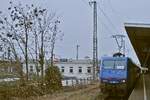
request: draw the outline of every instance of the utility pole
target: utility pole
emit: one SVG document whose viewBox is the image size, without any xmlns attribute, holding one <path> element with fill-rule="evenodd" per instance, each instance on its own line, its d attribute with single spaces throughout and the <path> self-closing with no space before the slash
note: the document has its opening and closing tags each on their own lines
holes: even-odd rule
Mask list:
<svg viewBox="0 0 150 100">
<path fill-rule="evenodd" d="M 79 49 L 80 45 L 77 45 L 76 48 L 77 52 L 76 56 L 76 60 L 78 60 L 79 56 Z"/>
<path fill-rule="evenodd" d="M 88 3 L 92 6 L 93 4 L 93 79 L 96 80 L 98 68 L 98 51 L 97 47 L 98 49 L 97 44 L 97 3 L 95 0 Z"/>
<path fill-rule="evenodd" d="M 116 41 L 118 48 L 119 53 L 121 53 L 125 55 L 125 39 L 124 41 L 125 36 L 123 35 L 117 34 L 119 35 L 112 35 L 112 39 L 113 37 Z"/>
</svg>

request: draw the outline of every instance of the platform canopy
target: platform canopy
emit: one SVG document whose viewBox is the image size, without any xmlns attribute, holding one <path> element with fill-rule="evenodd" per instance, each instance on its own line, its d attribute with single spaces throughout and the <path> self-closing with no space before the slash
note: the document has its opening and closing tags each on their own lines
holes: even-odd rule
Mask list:
<svg viewBox="0 0 150 100">
<path fill-rule="evenodd" d="M 125 28 L 127 32 L 128 36 L 135 51 L 140 62 L 143 68 L 144 67 L 149 67 L 150 69 L 150 24 L 133 23 L 125 23 Z"/>
</svg>

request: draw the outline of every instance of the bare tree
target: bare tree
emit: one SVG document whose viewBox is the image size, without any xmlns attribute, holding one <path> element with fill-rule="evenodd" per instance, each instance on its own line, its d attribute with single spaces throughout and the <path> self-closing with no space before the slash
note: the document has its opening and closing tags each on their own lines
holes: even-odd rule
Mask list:
<svg viewBox="0 0 150 100">
<path fill-rule="evenodd" d="M 54 53 L 54 51 L 55 44 L 57 33 L 58 35 L 57 24 L 61 22 L 57 20 L 55 22 L 54 28 L 52 32 L 53 32 L 51 40 L 51 62 L 50 60 L 51 64 L 51 67 L 53 67 L 53 63 Z"/>
<path fill-rule="evenodd" d="M 56 20 L 54 19 L 55 17 L 55 13 L 51 14 L 48 14 L 46 9 L 36 8 L 34 10 L 35 18 L 35 20 L 33 28 L 34 28 L 35 34 L 34 34 L 36 39 L 35 42 L 36 40 L 35 45 L 35 51 L 37 56 L 37 53 L 38 52 L 39 54 L 38 53 L 39 57 L 39 62 L 41 70 L 41 77 L 45 76 L 44 75 L 44 71 L 45 57 L 46 49 L 49 49 L 44 47 L 49 47 L 50 42 L 52 34 L 53 34 L 52 30 L 53 24 L 53 20 Z M 38 33 L 38 37 L 37 35 Z M 37 50 L 38 47 L 38 51 Z M 37 57 L 36 55 L 36 59 Z"/>
<path fill-rule="evenodd" d="M 7 44 L 7 47 L 11 48 L 12 55 L 14 59 L 10 59 L 12 60 L 17 63 L 16 64 L 17 71 L 20 76 L 21 82 L 24 83 L 24 75 L 22 69 L 22 64 L 18 54 L 17 53 L 15 46 L 15 45 L 12 40 L 13 40 L 12 35 L 8 34 L 6 36 L 4 35 L 0 35 L 1 43 L 6 44 L 5 47 Z M 4 34 L 3 32 L 2 34 Z"/>
<path fill-rule="evenodd" d="M 23 55 L 22 57 L 24 58 L 26 67 L 26 78 L 28 81 L 28 73 L 29 75 L 28 70 L 28 41 L 29 33 L 32 32 L 31 25 L 32 27 L 32 16 L 30 12 L 31 12 L 30 8 L 27 6 L 26 5 L 26 10 L 21 4 L 17 5 L 16 5 L 11 2 L 10 3 L 10 7 L 8 9 L 10 13 L 9 17 L 8 15 L 7 17 L 2 14 L 1 15 L 1 32 L 5 33 L 3 34 L 3 38 L 5 34 L 6 35 L 7 41 L 9 36 L 9 42 L 11 41 L 13 45 L 16 52 L 17 52 L 20 51 L 21 51 L 22 54 L 16 54 L 19 55 Z M 16 48 L 19 48 L 19 50 L 17 51 Z"/>
<path fill-rule="evenodd" d="M 1 11 L 0 14 L 0 26 L 1 38 L 5 40 L 3 42 L 7 43 L 13 52 L 14 58 L 17 61 L 21 64 L 22 63 L 20 59 L 19 58 L 21 57 L 24 63 L 25 60 L 26 74 L 26 78 L 28 81 L 29 75 L 29 68 L 28 63 L 29 59 L 33 59 L 35 62 L 36 69 L 37 73 L 37 76 L 39 76 L 39 64 L 40 66 L 41 76 L 43 79 L 44 73 L 45 60 L 48 58 L 51 59 L 51 66 L 53 66 L 53 55 L 55 44 L 56 39 L 57 41 L 57 36 L 60 31 L 58 31 L 58 29 L 57 24 L 61 22 L 57 18 L 55 13 L 48 13 L 47 9 L 44 9 L 40 7 L 35 7 L 33 4 L 24 6 L 20 4 L 17 5 L 12 2 L 10 2 L 10 7 L 8 8 L 9 12 L 9 16 L 5 16 Z M 50 55 L 47 54 L 45 57 L 46 52 L 49 52 Z M 20 68 L 21 70 L 21 66 L 20 64 Z"/>
</svg>

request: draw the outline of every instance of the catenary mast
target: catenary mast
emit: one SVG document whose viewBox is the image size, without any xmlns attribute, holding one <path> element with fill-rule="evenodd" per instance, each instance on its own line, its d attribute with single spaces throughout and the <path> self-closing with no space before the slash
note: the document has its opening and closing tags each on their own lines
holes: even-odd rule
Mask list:
<svg viewBox="0 0 150 100">
<path fill-rule="evenodd" d="M 97 47 L 98 49 L 97 42 L 97 2 L 95 1 L 90 1 L 89 3 L 93 8 L 93 79 L 95 80 L 97 77 L 98 63 L 98 51 Z"/>
</svg>

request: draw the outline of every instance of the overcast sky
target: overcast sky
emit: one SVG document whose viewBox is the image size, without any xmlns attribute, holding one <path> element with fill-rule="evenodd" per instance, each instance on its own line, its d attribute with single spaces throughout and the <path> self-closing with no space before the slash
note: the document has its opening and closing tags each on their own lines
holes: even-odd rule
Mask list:
<svg viewBox="0 0 150 100">
<path fill-rule="evenodd" d="M 79 52 L 79 58 L 85 58 L 83 57 L 88 56 L 92 57 L 92 26 L 92 9 L 88 4 L 88 0 L 13 0 L 16 1 L 21 1 L 21 2 L 26 4 L 33 3 L 41 6 L 48 9 L 50 13 L 51 12 L 56 12 L 58 17 L 62 18 L 59 20 L 61 21 L 60 28 L 64 34 L 63 41 L 57 41 L 57 43 L 55 51 L 56 56 L 64 58 L 75 58 L 76 54 L 76 45 L 78 44 L 80 45 Z M 97 0 L 98 4 L 98 56 L 99 58 L 104 55 L 111 55 L 117 50 L 117 46 L 115 40 L 111 38 L 111 35 L 118 34 L 123 34 L 127 36 L 127 35 L 124 29 L 123 23 L 128 22 L 150 23 L 150 10 L 149 12 L 150 6 L 150 0 Z M 126 54 L 136 60 L 135 54 L 131 45 L 128 39 L 128 37 L 126 37 Z M 10 0 L 0 0 L 0 9 L 7 12 L 7 8 Z"/>
</svg>

